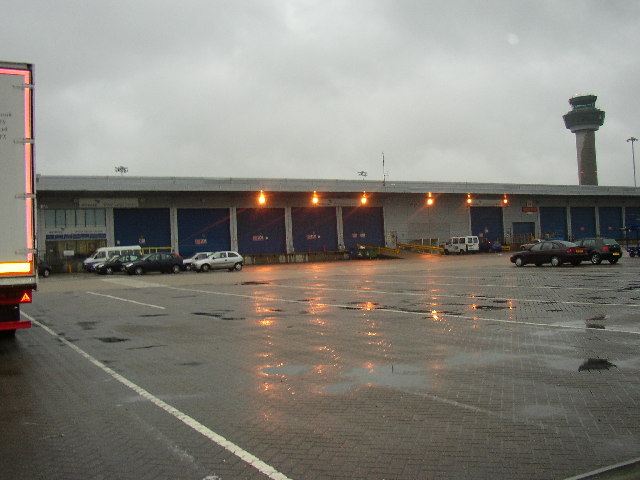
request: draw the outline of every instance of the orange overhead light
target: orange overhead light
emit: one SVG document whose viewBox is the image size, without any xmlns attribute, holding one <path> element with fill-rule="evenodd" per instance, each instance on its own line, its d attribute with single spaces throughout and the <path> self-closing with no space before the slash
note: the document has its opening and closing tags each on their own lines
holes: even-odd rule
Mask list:
<svg viewBox="0 0 640 480">
<path fill-rule="evenodd" d="M 504 206 L 507 206 L 509 202 L 508 198 L 506 194 L 504 194 L 503 200 L 502 202 Z"/>
<path fill-rule="evenodd" d="M 312 202 L 315 206 L 316 205 L 319 203 L 319 199 L 316 191 L 313 192 Z"/>
<path fill-rule="evenodd" d="M 260 205 L 264 205 L 266 202 L 266 198 L 263 191 L 261 190 L 258 198 L 258 202 Z"/>
<path fill-rule="evenodd" d="M 364 205 L 366 204 L 368 199 L 367 198 L 366 192 L 363 192 L 363 194 L 360 200 L 362 205 Z"/>
<path fill-rule="evenodd" d="M 472 200 L 471 195 L 472 194 L 468 193 L 466 202 L 468 202 L 466 203 L 470 205 L 472 204 Z"/>
<path fill-rule="evenodd" d="M 432 206 L 434 203 L 434 198 L 433 200 L 432 195 L 430 191 L 428 194 L 428 196 L 426 202 L 426 203 L 428 206 Z"/>
</svg>

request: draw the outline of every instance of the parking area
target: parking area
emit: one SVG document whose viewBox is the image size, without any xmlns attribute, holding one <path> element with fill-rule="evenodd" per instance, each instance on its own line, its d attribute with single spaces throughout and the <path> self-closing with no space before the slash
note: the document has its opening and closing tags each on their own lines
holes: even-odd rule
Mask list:
<svg viewBox="0 0 640 480">
<path fill-rule="evenodd" d="M 640 259 L 625 257 L 617 264 L 514 267 L 507 253 L 445 257 L 418 255 L 402 260 L 371 260 L 273 266 L 248 266 L 239 272 L 225 272 L 100 276 L 92 274 L 55 275 L 42 281 L 33 303 L 22 308 L 35 325 L 12 339 L 0 338 L 0 421 L 4 438 L 0 445 L 4 478 L 106 478 L 223 480 L 236 479 L 562 479 L 640 457 Z"/>
</svg>

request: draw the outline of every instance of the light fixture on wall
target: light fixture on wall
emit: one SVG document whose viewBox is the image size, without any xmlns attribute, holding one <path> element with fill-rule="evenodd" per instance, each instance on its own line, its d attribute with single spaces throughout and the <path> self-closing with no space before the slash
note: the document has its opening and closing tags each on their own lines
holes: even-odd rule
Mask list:
<svg viewBox="0 0 640 480">
<path fill-rule="evenodd" d="M 434 204 L 434 200 L 431 192 L 428 192 L 428 195 L 426 201 L 427 206 L 431 206 Z"/>
<path fill-rule="evenodd" d="M 258 199 L 258 203 L 261 205 L 264 205 L 266 202 L 266 198 L 263 191 L 261 189 L 260 192 Z"/>
</svg>

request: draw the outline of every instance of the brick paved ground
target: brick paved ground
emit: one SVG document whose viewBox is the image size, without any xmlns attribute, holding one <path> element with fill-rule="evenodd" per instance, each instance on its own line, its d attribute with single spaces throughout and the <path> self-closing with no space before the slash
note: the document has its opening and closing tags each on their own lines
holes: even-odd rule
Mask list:
<svg viewBox="0 0 640 480">
<path fill-rule="evenodd" d="M 468 257 L 418 257 L 402 260 L 247 268 L 239 273 L 148 275 L 144 277 L 74 275 L 45 279 L 34 303 L 23 310 L 55 334 L 40 326 L 18 333 L 16 341 L 0 341 L 0 409 L 2 478 L 263 479 L 267 476 L 141 396 L 73 349 L 71 344 L 105 366 L 292 479 L 463 479 L 561 479 L 640 456 L 640 259 L 625 258 L 617 265 L 513 268 L 505 254 Z"/>
</svg>

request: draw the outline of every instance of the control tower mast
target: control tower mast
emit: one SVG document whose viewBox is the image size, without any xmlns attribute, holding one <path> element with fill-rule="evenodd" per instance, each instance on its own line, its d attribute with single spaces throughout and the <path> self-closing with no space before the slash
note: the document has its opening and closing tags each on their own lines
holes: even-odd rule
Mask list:
<svg viewBox="0 0 640 480">
<path fill-rule="evenodd" d="M 579 176 L 579 185 L 598 185 L 596 156 L 595 143 L 595 133 L 604 122 L 605 116 L 605 112 L 595 107 L 597 95 L 578 95 L 573 97 L 569 100 L 572 110 L 563 116 L 566 128 L 571 130 L 576 136 L 577 159 Z"/>
</svg>

